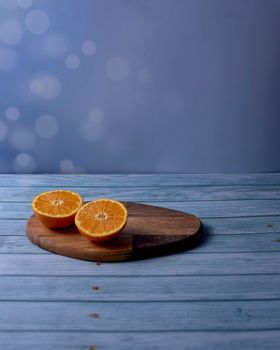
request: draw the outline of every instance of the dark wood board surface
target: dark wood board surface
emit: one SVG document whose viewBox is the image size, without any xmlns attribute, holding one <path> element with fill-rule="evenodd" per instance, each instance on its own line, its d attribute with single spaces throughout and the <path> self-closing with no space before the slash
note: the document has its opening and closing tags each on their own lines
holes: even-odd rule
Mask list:
<svg viewBox="0 0 280 350">
<path fill-rule="evenodd" d="M 135 203 L 125 202 L 128 212 L 128 222 L 125 228 L 119 236 L 112 240 L 100 243 L 95 243 L 80 235 L 77 229 L 74 225 L 64 229 L 58 229 L 54 230 L 46 227 L 34 216 L 29 219 L 27 224 L 26 231 L 29 238 L 35 245 L 52 252 L 63 255 L 84 260 L 101 261 L 121 261 L 146 258 L 170 253 L 190 248 L 197 243 L 201 234 L 201 222 L 196 216 L 186 213 L 178 211 L 154 206 Z"/>
</svg>

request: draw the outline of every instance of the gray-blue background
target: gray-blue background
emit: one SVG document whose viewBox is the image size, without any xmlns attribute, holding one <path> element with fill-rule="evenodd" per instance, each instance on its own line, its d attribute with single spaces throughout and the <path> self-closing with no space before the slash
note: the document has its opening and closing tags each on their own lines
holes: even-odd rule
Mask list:
<svg viewBox="0 0 280 350">
<path fill-rule="evenodd" d="M 0 0 L 0 172 L 229 172 L 280 171 L 280 69 L 280 1 L 261 0 L 57 0 Z"/>
</svg>

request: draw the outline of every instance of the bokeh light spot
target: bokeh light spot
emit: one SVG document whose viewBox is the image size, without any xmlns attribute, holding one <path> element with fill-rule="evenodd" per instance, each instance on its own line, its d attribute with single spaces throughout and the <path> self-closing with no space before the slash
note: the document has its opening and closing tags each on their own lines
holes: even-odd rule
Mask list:
<svg viewBox="0 0 280 350">
<path fill-rule="evenodd" d="M 52 76 L 44 76 L 42 77 L 37 79 L 33 79 L 30 83 L 30 88 L 31 92 L 45 99 L 50 100 L 55 98 L 59 96 L 61 91 L 61 86 L 60 82 L 56 77 Z"/>
<path fill-rule="evenodd" d="M 29 155 L 25 153 L 21 153 L 16 156 L 16 160 L 17 164 L 23 167 L 29 166 L 27 165 L 29 164 L 31 159 L 30 155 Z"/>
<path fill-rule="evenodd" d="M 36 141 L 35 136 L 29 129 L 25 128 L 20 128 L 13 131 L 10 137 L 10 141 L 12 145 L 15 149 L 22 150 L 28 150 L 34 147 Z"/>
<path fill-rule="evenodd" d="M 27 8 L 31 7 L 32 3 L 32 0 L 17 0 L 17 3 L 20 8 L 25 9 L 29 9 Z"/>
<path fill-rule="evenodd" d="M 15 157 L 13 166 L 15 171 L 21 173 L 33 173 L 36 168 L 36 163 L 33 157 L 26 153 L 20 153 Z"/>
<path fill-rule="evenodd" d="M 60 162 L 60 166 L 59 166 L 61 171 L 64 173 L 72 173 L 74 170 L 74 165 L 72 161 L 73 160 L 65 159 Z"/>
<path fill-rule="evenodd" d="M 14 20 L 7 20 L 0 25 L 0 40 L 4 43 L 10 45 L 14 45 L 20 42 L 21 41 L 23 36 L 23 32 L 21 24 Z"/>
<path fill-rule="evenodd" d="M 115 81 L 119 81 L 125 79 L 128 75 L 130 71 L 130 67 L 128 63 L 124 58 L 120 57 L 112 57 L 106 64 L 106 72 L 109 78 Z"/>
<path fill-rule="evenodd" d="M 20 116 L 20 112 L 18 108 L 16 107 L 10 107 L 6 109 L 6 119 L 10 121 L 14 121 L 18 120 Z"/>
<path fill-rule="evenodd" d="M 142 69 L 138 72 L 137 77 L 137 78 L 140 82 L 145 83 L 150 81 L 151 79 L 151 72 L 147 69 Z"/>
<path fill-rule="evenodd" d="M 67 68 L 72 69 L 77 69 L 80 65 L 80 60 L 78 56 L 73 54 L 71 54 L 67 56 L 65 62 Z"/>
<path fill-rule="evenodd" d="M 4 141 L 6 139 L 7 133 L 7 129 L 6 124 L 2 121 L 0 121 L 0 142 Z"/>
<path fill-rule="evenodd" d="M 46 138 L 50 138 L 54 137 L 57 133 L 59 129 L 59 125 L 55 117 L 46 114 L 41 116 L 36 120 L 35 125 L 36 132 L 37 132 L 39 136 Z"/>
<path fill-rule="evenodd" d="M 45 33 L 48 29 L 50 24 L 49 17 L 47 13 L 41 10 L 31 10 L 27 15 L 25 19 L 25 23 L 27 28 L 31 33 L 36 34 L 41 34 Z"/>
<path fill-rule="evenodd" d="M 89 55 L 94 55 L 96 52 L 96 44 L 93 42 L 95 41 L 87 40 L 83 42 L 81 48 L 83 54 L 86 55 L 91 56 Z"/>
<path fill-rule="evenodd" d="M 7 71 L 8 71 L 14 68 L 15 67 L 17 63 L 17 59 L 16 55 L 14 51 L 8 48 L 0 48 L 0 70 Z"/>
</svg>

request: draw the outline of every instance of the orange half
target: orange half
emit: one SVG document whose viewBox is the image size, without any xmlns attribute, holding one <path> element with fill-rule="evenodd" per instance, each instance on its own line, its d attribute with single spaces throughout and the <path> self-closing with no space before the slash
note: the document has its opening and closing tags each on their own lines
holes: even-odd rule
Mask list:
<svg viewBox="0 0 280 350">
<path fill-rule="evenodd" d="M 87 203 L 80 209 L 76 215 L 75 219 L 75 223 L 80 233 L 85 236 L 89 239 L 93 241 L 99 241 L 108 240 L 118 235 L 122 230 L 125 226 L 127 221 L 127 211 L 124 205 L 120 202 L 109 199 L 99 199 Z"/>
<path fill-rule="evenodd" d="M 81 207 L 83 203 L 82 197 L 78 194 L 74 192 L 66 190 L 54 190 L 52 191 L 44 192 L 35 197 L 32 202 L 32 208 L 35 214 L 44 225 L 50 228 L 61 228 L 66 227 L 74 223 L 75 216 L 77 212 Z"/>
</svg>

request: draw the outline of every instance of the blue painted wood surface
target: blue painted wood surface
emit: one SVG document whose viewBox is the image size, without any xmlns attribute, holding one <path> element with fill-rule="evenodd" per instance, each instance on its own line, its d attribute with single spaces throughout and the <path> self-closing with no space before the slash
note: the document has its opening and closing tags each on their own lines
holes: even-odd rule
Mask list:
<svg viewBox="0 0 280 350">
<path fill-rule="evenodd" d="M 279 330 L 270 330 L 259 331 L 235 331 L 185 332 L 128 332 L 94 332 L 90 331 L 76 332 L 32 332 L 28 331 L 12 333 L 3 331 L 1 335 L 1 343 L 4 350 L 25 349 L 38 349 L 38 343 L 40 350 L 97 350 L 101 349 L 126 350 L 132 350 L 136 349 L 143 350 L 152 350 L 156 349 L 165 350 L 206 350 L 210 349 L 221 350 L 237 350 L 241 349 L 254 350 L 277 350 L 276 344 L 279 344 Z"/>
<path fill-rule="evenodd" d="M 280 174 L 208 175 L 0 175 L 0 349 L 12 350 L 19 349 L 84 349 L 134 349 L 196 349 L 240 349 L 275 350 L 279 348 L 280 318 Z M 132 262 L 96 264 L 55 255 L 41 250 L 30 243 L 24 233 L 25 222 L 31 213 L 30 202 L 35 194 L 48 189 L 66 187 L 82 193 L 86 199 L 105 196 L 127 201 L 144 202 L 186 211 L 201 216 L 205 229 L 205 234 L 201 245 L 192 250 L 159 258 Z"/>
<path fill-rule="evenodd" d="M 263 200 L 235 200 L 223 201 L 225 200 L 217 201 L 181 201 L 177 202 L 171 201 L 172 202 L 160 201 L 155 202 L 149 201 L 144 201 L 145 204 L 155 205 L 159 206 L 192 213 L 202 218 L 217 218 L 238 217 L 267 216 L 279 216 L 280 200 L 268 200 L 270 199 Z M 31 196 L 28 202 L 10 202 L 6 203 L 4 202 L 0 203 L 0 219 L 28 219 L 31 214 L 31 206 L 30 202 L 32 198 Z M 134 201 L 141 202 L 138 199 Z"/>
</svg>

